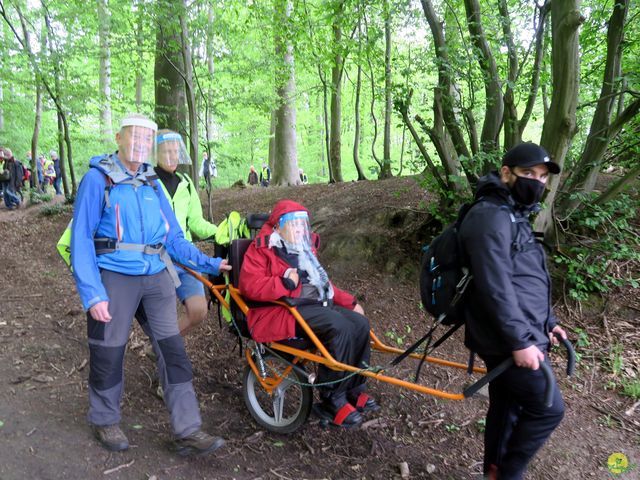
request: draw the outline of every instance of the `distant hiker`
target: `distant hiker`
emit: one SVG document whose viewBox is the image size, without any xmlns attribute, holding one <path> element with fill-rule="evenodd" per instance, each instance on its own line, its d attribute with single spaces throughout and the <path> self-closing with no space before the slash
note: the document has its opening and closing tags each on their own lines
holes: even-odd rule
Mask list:
<svg viewBox="0 0 640 480">
<path fill-rule="evenodd" d="M 87 314 L 90 367 L 88 387 L 89 403 L 88 419 L 98 439 L 106 449 L 113 451 L 127 450 L 129 442 L 119 425 L 121 419 L 120 406 L 124 385 L 124 356 L 134 314 L 140 303 L 144 308 L 146 320 L 140 325 L 150 339 L 158 356 L 158 372 L 163 388 L 165 405 L 169 409 L 176 450 L 179 455 L 204 454 L 215 450 L 224 444 L 224 439 L 202 432 L 200 412 L 192 383 L 192 369 L 178 328 L 176 306 L 176 286 L 179 282 L 169 256 L 206 273 L 217 275 L 222 270 L 231 270 L 224 259 L 207 257 L 185 239 L 168 200 L 156 181 L 157 176 L 148 162 L 153 158 L 157 125 L 143 115 L 131 114 L 122 119 L 120 130 L 115 136 L 118 147 L 117 153 L 91 158 L 89 171 L 83 178 L 78 190 L 71 229 L 71 262 L 78 291 Z"/>
<path fill-rule="evenodd" d="M 258 175 L 253 165 L 251 165 L 247 183 L 250 185 L 257 185 L 259 181 L 258 179 Z"/>
<path fill-rule="evenodd" d="M 199 173 L 200 177 L 204 179 L 205 185 L 209 186 L 211 179 L 217 178 L 217 167 L 214 160 L 209 158 L 207 152 L 204 152 L 200 170 Z"/>
<path fill-rule="evenodd" d="M 308 213 L 305 207 L 290 200 L 281 200 L 275 205 L 269 218 L 247 250 L 240 273 L 239 287 L 242 294 L 252 300 L 266 302 L 288 297 L 296 304 L 299 312 L 336 360 L 357 367 L 366 368 L 370 360 L 370 326 L 363 309 L 352 295 L 334 286 L 317 258 L 316 246 L 320 240 L 317 234 L 311 232 Z M 332 370 L 324 366 L 319 366 L 317 383 L 330 383 L 319 388 L 322 403 L 316 406 L 316 412 L 323 418 L 337 425 L 347 427 L 359 425 L 362 421 L 361 412 L 380 410 L 378 404 L 364 392 L 366 377 Z M 252 338 L 258 342 L 276 341 L 305 335 L 294 318 L 285 308 L 275 306 L 249 309 L 247 319 Z"/>
<path fill-rule="evenodd" d="M 154 169 L 157 175 L 164 193 L 172 207 L 173 211 L 186 239 L 191 241 L 193 235 L 200 239 L 212 238 L 216 234 L 217 227 L 204 218 L 198 193 L 192 180 L 187 174 L 177 172 L 178 164 L 187 165 L 191 163 L 188 153 L 182 138 L 178 133 L 168 130 L 160 130 L 156 138 L 157 156 L 157 165 Z M 176 268 L 181 284 L 176 291 L 177 297 L 185 306 L 186 314 L 179 317 L 178 324 L 180 333 L 183 337 L 190 331 L 204 321 L 208 312 L 206 299 L 203 284 L 194 277 L 180 268 Z"/>
<path fill-rule="evenodd" d="M 53 180 L 53 184 L 55 191 L 56 195 L 62 195 L 61 184 L 62 177 L 61 176 L 60 159 L 55 151 L 51 150 L 50 153 L 51 161 L 53 165 L 55 177 Z"/>
<path fill-rule="evenodd" d="M 485 427 L 484 474 L 490 479 L 521 479 L 529 462 L 562 420 L 565 406 L 557 384 L 553 384 L 553 404 L 549 409 L 544 405 L 545 379 L 538 365 L 546 358 L 554 332 L 566 338 L 566 333 L 558 324 L 551 305 L 551 285 L 544 250 L 535 237 L 527 217 L 540 209 L 539 204 L 550 174 L 560 174 L 560 168 L 541 147 L 532 143 L 522 143 L 504 154 L 501 170 L 482 177 L 478 183 L 476 198 L 482 200 L 472 207 L 462 222 L 459 235 L 462 247 L 470 263 L 473 279 L 465 298 L 466 346 L 481 357 L 490 371 L 507 358 L 513 357 L 515 364 L 489 384 L 490 401 Z"/>
<path fill-rule="evenodd" d="M 300 182 L 303 184 L 308 184 L 308 178 L 306 174 L 304 172 L 302 168 L 299 169 L 299 174 Z"/>
<path fill-rule="evenodd" d="M 21 190 L 23 182 L 23 178 L 24 172 L 21 163 L 14 159 L 11 149 L 5 148 L 2 151 L 2 156 L 4 160 L 0 177 L 3 183 L 3 196 L 6 208 L 10 210 L 18 208 L 21 202 Z"/>
<path fill-rule="evenodd" d="M 268 187 L 270 183 L 271 177 L 271 171 L 268 165 L 269 164 L 263 163 L 262 165 L 262 169 L 260 172 L 259 180 L 261 185 L 264 187 Z"/>
<path fill-rule="evenodd" d="M 44 185 L 48 186 L 53 185 L 56 178 L 55 166 L 52 159 L 48 159 L 42 155 L 43 162 Z M 42 189 L 46 192 L 45 188 Z"/>
<path fill-rule="evenodd" d="M 43 170 L 44 162 L 44 158 L 41 154 L 36 160 L 36 166 L 38 182 L 40 189 L 44 189 L 44 177 Z"/>
</svg>

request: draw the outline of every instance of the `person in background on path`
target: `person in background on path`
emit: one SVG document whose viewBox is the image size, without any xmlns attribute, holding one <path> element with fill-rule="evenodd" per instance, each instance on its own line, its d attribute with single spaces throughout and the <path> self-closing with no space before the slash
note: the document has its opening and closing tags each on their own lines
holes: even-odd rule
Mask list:
<svg viewBox="0 0 640 480">
<path fill-rule="evenodd" d="M 50 159 L 48 159 L 43 155 L 43 163 L 44 185 L 47 187 L 43 187 L 43 191 L 46 193 L 48 186 L 53 185 L 56 177 L 54 162 Z"/>
<path fill-rule="evenodd" d="M 207 152 L 203 152 L 203 158 L 199 172 L 200 178 L 204 178 L 205 186 L 209 187 L 211 180 L 217 178 L 217 168 L 214 160 L 209 158 Z"/>
<path fill-rule="evenodd" d="M 41 191 L 44 191 L 45 186 L 44 183 L 44 175 L 43 171 L 44 165 L 44 157 L 41 155 L 37 157 L 36 164 L 37 175 L 39 187 Z"/>
<path fill-rule="evenodd" d="M 484 473 L 489 480 L 521 480 L 529 462 L 562 420 L 565 407 L 555 378 L 553 382 L 553 402 L 550 408 L 545 406 L 544 398 L 547 385 L 539 364 L 546 360 L 551 343 L 557 343 L 554 333 L 566 338 L 566 333 L 557 323 L 551 304 L 551 283 L 543 247 L 536 239 L 528 218 L 540 209 L 540 201 L 550 174 L 560 174 L 560 168 L 539 145 L 523 142 L 505 154 L 499 171 L 490 173 L 479 180 L 475 197 L 477 201 L 465 216 L 459 231 L 460 244 L 470 263 L 473 279 L 466 294 L 465 309 L 465 345 L 481 357 L 490 371 L 509 358 L 513 358 L 514 364 L 489 384 L 489 405 L 485 427 Z"/>
<path fill-rule="evenodd" d="M 50 154 L 51 160 L 53 164 L 55 177 L 53 180 L 53 184 L 55 191 L 56 195 L 62 195 L 61 184 L 62 177 L 61 176 L 60 160 L 57 154 L 58 153 L 51 149 Z"/>
<path fill-rule="evenodd" d="M 250 185 L 257 185 L 259 181 L 257 171 L 256 173 L 255 167 L 251 164 L 247 183 Z"/>
<path fill-rule="evenodd" d="M 121 451 L 129 448 L 129 441 L 120 427 L 121 415 L 120 406 L 124 391 L 124 357 L 133 319 L 139 305 L 144 306 L 145 320 L 140 325 L 149 338 L 158 357 L 157 364 L 165 405 L 169 411 L 176 452 L 181 455 L 206 454 L 219 448 L 225 443 L 223 439 L 204 433 L 198 403 L 192 383 L 192 369 L 177 322 L 176 287 L 180 285 L 170 257 L 197 270 L 215 275 L 231 268 L 224 259 L 207 257 L 186 240 L 166 196 L 156 182 L 156 174 L 149 162 L 153 160 L 157 124 L 140 114 L 130 114 L 123 119 L 116 137 L 118 149 L 115 153 L 92 158 L 89 170 L 83 178 L 78 190 L 71 227 L 71 261 L 77 288 L 86 313 L 90 363 L 88 388 L 89 404 L 88 419 L 99 442 L 108 450 Z"/>
<path fill-rule="evenodd" d="M 263 163 L 259 178 L 260 184 L 264 187 L 268 187 L 270 183 L 271 177 L 271 172 L 270 168 L 267 163 Z"/>
<path fill-rule="evenodd" d="M 24 172 L 21 163 L 15 160 L 11 150 L 4 147 L 3 152 L 4 162 L 2 174 L 2 178 L 6 179 L 3 187 L 3 195 L 6 208 L 12 210 L 18 208 L 21 202 L 21 190 L 23 183 L 23 178 Z"/>
<path fill-rule="evenodd" d="M 319 243 L 319 236 L 311 231 L 308 212 L 305 207 L 291 200 L 281 200 L 275 204 L 269 218 L 247 250 L 240 272 L 239 289 L 246 298 L 261 302 L 269 302 L 286 297 L 297 306 L 299 312 L 336 361 L 366 369 L 370 360 L 370 325 L 362 307 L 353 295 L 334 286 L 317 257 L 316 247 Z M 366 377 L 332 370 L 324 366 L 319 366 L 317 381 L 322 402 L 313 408 L 320 417 L 338 426 L 351 427 L 359 425 L 363 419 L 361 413 L 379 410 L 379 405 L 366 394 Z M 278 306 L 249 309 L 247 319 L 252 338 L 257 342 L 268 342 L 304 336 L 304 332 L 289 311 Z"/>
<path fill-rule="evenodd" d="M 299 168 L 299 177 L 302 184 L 304 185 L 308 184 L 308 178 L 306 174 L 304 172 L 302 168 Z"/>
</svg>

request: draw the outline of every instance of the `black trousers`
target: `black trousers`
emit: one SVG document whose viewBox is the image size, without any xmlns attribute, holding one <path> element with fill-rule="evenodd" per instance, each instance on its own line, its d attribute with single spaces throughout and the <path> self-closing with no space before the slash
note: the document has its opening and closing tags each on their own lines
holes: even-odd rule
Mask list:
<svg viewBox="0 0 640 480">
<path fill-rule="evenodd" d="M 517 480 L 522 479 L 529 462 L 562 420 L 565 408 L 561 394 L 554 377 L 553 384 L 553 404 L 549 407 L 544 406 L 544 396 L 546 382 L 541 370 L 534 371 L 526 368 L 521 368 L 514 365 L 489 384 L 490 403 L 486 418 L 485 435 L 484 472 L 487 473 L 491 464 L 497 465 L 500 480 Z M 505 357 L 482 357 L 489 370 L 497 366 Z"/>
<path fill-rule="evenodd" d="M 362 368 L 369 365 L 370 359 L 370 325 L 368 319 L 359 313 L 334 305 L 324 306 L 320 304 L 298 306 L 299 312 L 328 351 L 337 361 L 357 367 Z M 339 381 L 348 376 L 348 372 L 335 371 L 324 366 L 319 366 L 317 383 L 336 382 L 319 388 L 322 399 L 339 407 L 345 403 L 347 394 L 355 396 L 363 390 L 366 377 L 359 375 L 353 375 L 344 381 Z M 299 326 L 296 326 L 297 335 L 304 336 Z"/>
</svg>

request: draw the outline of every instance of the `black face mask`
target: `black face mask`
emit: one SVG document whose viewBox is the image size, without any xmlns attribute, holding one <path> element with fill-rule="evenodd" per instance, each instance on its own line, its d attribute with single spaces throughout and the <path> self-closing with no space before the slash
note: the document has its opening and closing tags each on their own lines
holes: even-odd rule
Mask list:
<svg viewBox="0 0 640 480">
<path fill-rule="evenodd" d="M 545 189 L 545 184 L 537 180 L 519 176 L 516 175 L 516 180 L 510 190 L 515 201 L 520 204 L 526 206 L 530 206 L 539 202 L 540 202 Z"/>
</svg>

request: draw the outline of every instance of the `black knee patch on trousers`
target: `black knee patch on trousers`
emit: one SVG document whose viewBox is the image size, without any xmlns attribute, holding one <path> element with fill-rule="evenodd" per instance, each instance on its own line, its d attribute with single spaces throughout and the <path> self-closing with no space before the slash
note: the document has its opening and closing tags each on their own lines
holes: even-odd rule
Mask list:
<svg viewBox="0 0 640 480">
<path fill-rule="evenodd" d="M 165 362 L 168 380 L 169 384 L 178 384 L 187 382 L 192 380 L 192 369 L 191 364 L 187 356 L 185 351 L 183 338 L 179 335 L 175 335 L 158 341 L 159 347 Z"/>
<path fill-rule="evenodd" d="M 122 372 L 125 346 L 109 347 L 94 345 L 89 345 L 90 355 L 90 365 L 89 384 L 97 390 L 106 390 L 115 386 L 122 381 Z"/>
</svg>

